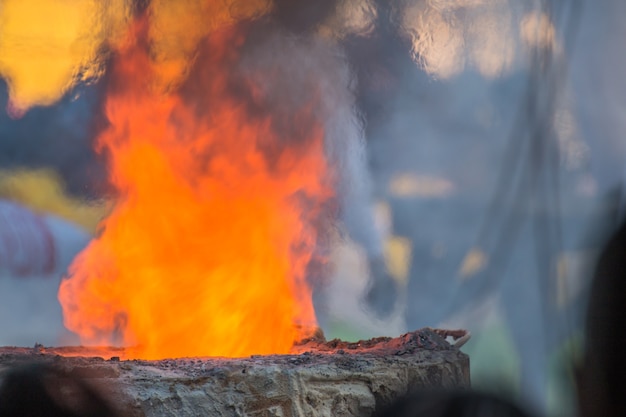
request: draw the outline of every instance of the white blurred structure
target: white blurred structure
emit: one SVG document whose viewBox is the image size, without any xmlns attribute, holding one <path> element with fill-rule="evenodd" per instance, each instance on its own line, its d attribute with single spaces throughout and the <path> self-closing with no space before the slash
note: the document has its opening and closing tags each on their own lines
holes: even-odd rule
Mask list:
<svg viewBox="0 0 626 417">
<path fill-rule="evenodd" d="M 72 336 L 63 326 L 62 313 L 57 297 L 59 283 L 67 268 L 76 254 L 85 247 L 91 238 L 90 234 L 78 226 L 55 216 L 36 214 L 24 206 L 5 200 L 0 200 L 0 345 L 32 346 L 36 343 L 47 345 L 73 342 Z"/>
</svg>

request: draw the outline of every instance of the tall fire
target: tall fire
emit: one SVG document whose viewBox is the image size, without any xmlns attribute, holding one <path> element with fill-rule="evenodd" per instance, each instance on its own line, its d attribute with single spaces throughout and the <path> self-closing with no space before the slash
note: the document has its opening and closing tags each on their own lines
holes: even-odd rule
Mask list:
<svg viewBox="0 0 626 417">
<path fill-rule="evenodd" d="M 313 79 L 304 80 L 300 94 L 305 98 L 287 103 L 272 101 L 273 80 L 283 75 L 279 63 L 265 62 L 259 66 L 247 65 L 243 56 L 255 22 L 225 24 L 197 42 L 194 61 L 184 72 L 172 71 L 172 64 L 159 59 L 154 50 L 154 14 L 144 13 L 132 23 L 127 37 L 113 44 L 106 105 L 109 126 L 98 139 L 98 148 L 108 157 L 110 178 L 119 195 L 115 208 L 101 226 L 100 234 L 75 260 L 59 291 L 66 327 L 80 335 L 82 343 L 131 345 L 129 356 L 147 359 L 192 356 L 218 356 L 239 357 L 252 354 L 287 353 L 305 329 L 315 326 L 316 319 L 305 271 L 316 254 L 318 222 L 333 197 L 333 176 L 326 155 L 323 124 L 316 109 L 319 92 Z"/>
<path fill-rule="evenodd" d="M 388 313 L 395 299 L 395 285 L 386 269 L 385 227 L 374 216 L 365 145 L 367 89 L 387 88 L 395 77 L 377 66 L 363 74 L 349 45 L 359 37 L 373 35 L 379 5 L 372 1 L 312 0 L 0 0 L 0 100 L 7 85 L 9 117 L 29 123 L 33 106 L 51 106 L 72 131 L 37 128 L 76 142 L 73 130 L 80 131 L 102 159 L 83 149 L 71 155 L 90 154 L 85 167 L 102 169 L 102 177 L 83 177 L 87 197 L 105 197 L 94 216 L 107 212 L 93 236 L 64 220 L 22 209 L 44 225 L 56 269 L 42 277 L 0 279 L 3 311 L 10 317 L 36 309 L 28 323 L 37 324 L 35 347 L 0 346 L 0 388 L 10 392 L 14 376 L 23 390 L 20 364 L 36 362 L 36 368 L 24 367 L 29 376 L 39 374 L 55 405 L 67 412 L 91 412 L 95 392 L 102 392 L 120 415 L 147 416 L 330 416 L 367 416 L 390 405 L 398 396 L 420 387 L 468 387 L 469 359 L 459 349 L 470 333 L 426 328 L 391 338 L 402 330 L 373 315 Z M 335 318 L 330 293 L 340 295 L 341 311 L 370 315 L 380 337 L 357 342 L 327 341 L 318 332 L 317 316 L 332 334 Z M 22 337 L 18 345 L 31 346 L 29 335 L 6 335 L 2 328 L 2 341 Z M 33 294 L 51 302 L 47 309 L 39 309 Z M 25 238 L 3 243 L 8 252 Z M 110 186 L 106 195 L 99 193 L 100 180 Z M 16 225 L 11 231 L 29 231 Z M 63 195 L 69 205 L 76 199 Z"/>
</svg>

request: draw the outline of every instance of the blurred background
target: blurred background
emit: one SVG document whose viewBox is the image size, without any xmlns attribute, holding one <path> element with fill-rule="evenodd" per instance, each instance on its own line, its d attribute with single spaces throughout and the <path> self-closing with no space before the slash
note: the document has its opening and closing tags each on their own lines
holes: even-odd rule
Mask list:
<svg viewBox="0 0 626 417">
<path fill-rule="evenodd" d="M 469 329 L 473 337 L 462 349 L 471 356 L 471 378 L 475 387 L 500 391 L 555 417 L 574 413 L 570 363 L 579 354 L 586 292 L 595 255 L 623 213 L 626 158 L 626 53 L 626 2 L 615 0 L 577 1 L 449 0 L 339 1 L 318 29 L 322 35 L 331 37 L 342 47 L 354 76 L 356 105 L 362 120 L 371 208 L 383 245 L 382 267 L 356 241 L 346 238 L 332 250 L 332 276 L 316 300 L 318 316 L 327 338 L 352 340 L 400 333 L 426 326 Z M 103 109 L 105 77 L 84 77 L 63 89 L 55 100 L 33 100 L 32 107 L 23 112 L 10 100 L 12 61 L 0 58 L 0 132 L 0 258 L 4 261 L 0 283 L 0 345 L 20 345 L 72 343 L 76 341 L 63 327 L 55 289 L 72 259 L 90 240 L 111 202 L 104 156 L 94 151 L 94 140 L 107 124 Z M 12 32 L 0 25 L 0 56 L 8 56 Z M 0 17 L 10 9 L 11 0 L 0 0 Z M 18 243 L 20 253 L 9 253 L 9 241 Z"/>
</svg>

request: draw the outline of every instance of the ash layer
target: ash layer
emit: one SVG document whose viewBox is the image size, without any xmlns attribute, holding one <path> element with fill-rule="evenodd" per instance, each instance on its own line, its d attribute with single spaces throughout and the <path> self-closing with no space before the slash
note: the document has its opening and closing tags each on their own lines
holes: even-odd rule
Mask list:
<svg viewBox="0 0 626 417">
<path fill-rule="evenodd" d="M 410 390 L 424 387 L 469 387 L 469 358 L 431 329 L 422 329 L 396 338 L 379 338 L 353 343 L 338 341 L 326 341 L 319 335 L 294 346 L 294 354 L 286 355 L 254 356 L 245 358 L 185 358 L 154 361 L 136 360 L 119 360 L 124 354 L 124 349 L 118 348 L 45 347 L 25 348 L 8 347 L 0 348 L 0 375 L 12 366 L 22 362 L 35 360 L 52 363 L 70 373 L 85 377 L 101 388 L 128 416 L 224 416 L 287 416 L 328 417 L 368 416 L 394 399 Z"/>
</svg>

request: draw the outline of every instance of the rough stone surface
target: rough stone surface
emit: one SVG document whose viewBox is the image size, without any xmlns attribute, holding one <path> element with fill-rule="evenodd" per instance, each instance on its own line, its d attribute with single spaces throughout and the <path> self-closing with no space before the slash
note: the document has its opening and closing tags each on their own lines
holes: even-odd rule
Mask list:
<svg viewBox="0 0 626 417">
<path fill-rule="evenodd" d="M 35 360 L 53 363 L 67 372 L 85 376 L 106 391 L 126 413 L 132 416 L 308 416 L 369 416 L 377 409 L 410 390 L 422 387 L 450 387 L 469 386 L 469 358 L 431 329 L 422 329 L 393 339 L 381 338 L 355 343 L 310 339 L 294 347 L 294 355 L 257 356 L 237 359 L 205 358 L 190 358 L 154 361 L 132 360 L 120 360 L 114 355 L 124 351 L 108 349 L 100 351 L 102 357 L 71 357 L 66 355 L 98 355 L 98 350 L 83 348 L 0 348 L 0 375 L 15 364 Z"/>
</svg>

